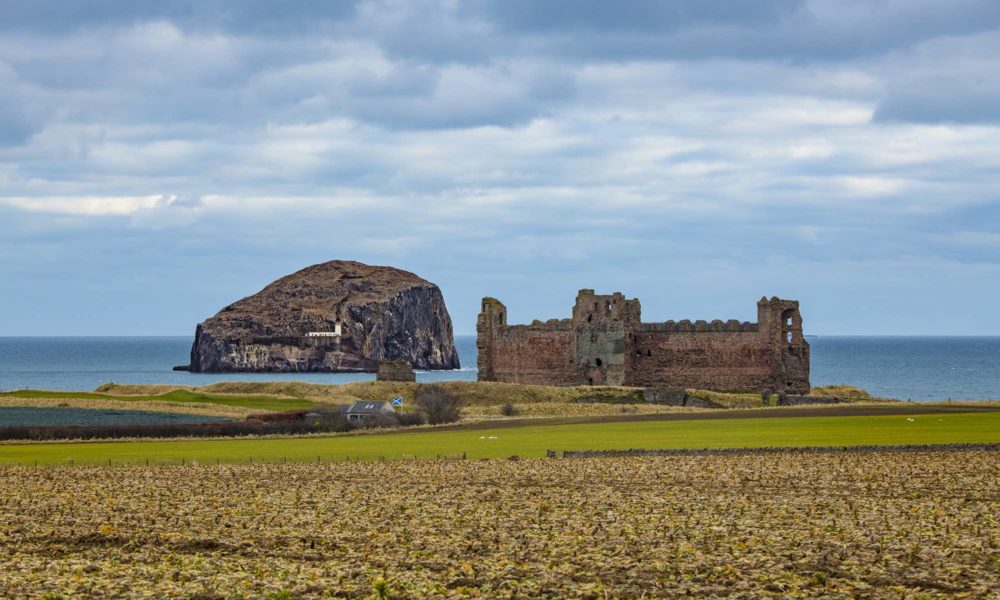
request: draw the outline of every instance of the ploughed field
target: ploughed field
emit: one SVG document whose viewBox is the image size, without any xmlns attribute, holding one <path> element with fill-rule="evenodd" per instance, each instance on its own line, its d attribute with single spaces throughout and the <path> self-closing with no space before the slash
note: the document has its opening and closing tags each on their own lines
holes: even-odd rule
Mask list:
<svg viewBox="0 0 1000 600">
<path fill-rule="evenodd" d="M 506 460 L 420 460 L 380 462 L 102 467 L 0 467 L 0 597 L 249 597 L 388 597 L 708 597 L 997 597 L 1000 593 L 1000 451 L 855 453 Z"/>
</svg>

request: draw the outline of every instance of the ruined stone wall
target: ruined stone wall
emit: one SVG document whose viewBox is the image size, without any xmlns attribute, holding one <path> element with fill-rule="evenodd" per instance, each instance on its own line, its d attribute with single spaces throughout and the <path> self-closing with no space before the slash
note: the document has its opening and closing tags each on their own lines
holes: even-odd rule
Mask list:
<svg viewBox="0 0 1000 600">
<path fill-rule="evenodd" d="M 479 380 L 546 385 L 573 385 L 579 383 L 574 366 L 574 335 L 571 320 L 536 321 L 529 325 L 508 326 L 506 319 L 506 307 L 495 298 L 484 298 L 477 324 L 477 339 Z"/>
<path fill-rule="evenodd" d="M 572 329 L 568 327 L 547 327 L 513 326 L 507 328 L 495 339 L 493 348 L 494 356 L 492 368 L 497 381 L 527 384 L 550 385 L 574 385 L 579 383 L 574 363 L 574 337 Z"/>
<path fill-rule="evenodd" d="M 789 394 L 809 393 L 809 347 L 802 333 L 802 322 L 796 301 L 762 298 L 758 303 L 758 323 L 719 320 L 641 323 L 639 300 L 624 298 L 623 294 L 597 295 L 591 289 L 580 290 L 571 318 L 509 327 L 506 322 L 506 306 L 493 298 L 484 299 L 478 326 L 479 380 L 554 385 L 614 385 L 618 386 L 698 388 L 725 391 L 765 391 Z"/>
<path fill-rule="evenodd" d="M 406 361 L 380 361 L 376 376 L 376 381 L 416 382 L 416 378 L 415 373 L 410 363 Z"/>
<path fill-rule="evenodd" d="M 639 387 L 662 386 L 720 390 L 757 390 L 773 389 L 772 375 L 773 351 L 761 342 L 757 332 L 662 332 L 653 330 L 633 332 L 626 384 Z"/>
</svg>

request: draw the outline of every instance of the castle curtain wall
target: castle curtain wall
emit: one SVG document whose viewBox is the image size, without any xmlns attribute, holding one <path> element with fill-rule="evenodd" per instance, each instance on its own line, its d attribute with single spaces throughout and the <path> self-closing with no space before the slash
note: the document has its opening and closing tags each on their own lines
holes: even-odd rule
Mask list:
<svg viewBox="0 0 1000 600">
<path fill-rule="evenodd" d="M 772 382 L 774 357 L 771 348 L 760 343 L 760 335 L 754 332 L 659 332 L 633 332 L 632 351 L 625 356 L 628 363 L 626 385 L 641 387 L 663 386 L 723 390 L 758 390 L 773 389 Z"/>
<path fill-rule="evenodd" d="M 509 326 L 493 340 L 493 370 L 497 381 L 527 384 L 550 385 L 573 385 L 578 383 L 574 366 L 574 336 L 571 328 L 534 328 L 526 326 Z"/>
<path fill-rule="evenodd" d="M 758 303 L 758 323 L 732 321 L 641 323 L 639 300 L 624 298 L 623 294 L 598 295 L 592 290 L 580 290 L 570 319 L 511 326 L 506 324 L 506 307 L 496 299 L 484 298 L 477 328 L 479 380 L 548 385 L 624 385 L 640 387 L 673 387 L 804 394 L 809 392 L 809 347 L 802 333 L 802 323 L 797 301 L 762 298 Z"/>
</svg>

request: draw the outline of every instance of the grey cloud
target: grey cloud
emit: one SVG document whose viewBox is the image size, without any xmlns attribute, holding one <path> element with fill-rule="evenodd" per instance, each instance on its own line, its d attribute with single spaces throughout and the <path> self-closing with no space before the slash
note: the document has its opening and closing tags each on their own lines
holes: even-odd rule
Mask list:
<svg viewBox="0 0 1000 600">
<path fill-rule="evenodd" d="M 530 0 L 475 0 L 455 3 L 431 0 L 401 3 L 390 0 L 373 0 L 360 4 L 355 18 L 338 21 L 332 30 L 339 35 L 362 36 L 377 40 L 391 55 L 440 63 L 456 62 L 475 63 L 502 57 L 559 57 L 562 61 L 724 58 L 823 62 L 882 55 L 944 36 L 965 35 L 1000 28 L 1000 5 L 990 0 L 956 0 L 947 4 L 931 0 L 892 0 L 874 3 L 867 0 L 726 0 L 722 2 L 637 0 L 626 2 L 606 2 L 599 0 L 555 0 L 537 3 Z"/>
<path fill-rule="evenodd" d="M 113 33 L 79 32 L 50 41 L 22 35 L 0 39 L 0 56 L 6 56 L 19 73 L 48 94 L 49 101 L 77 120 L 111 123 L 156 122 L 166 118 L 175 128 L 191 121 L 229 126 L 324 119 L 336 117 L 356 119 L 391 128 L 440 128 L 488 125 L 510 126 L 530 121 L 574 95 L 573 72 L 560 65 L 525 61 L 502 61 L 469 65 L 461 63 L 439 64 L 394 58 L 369 41 L 346 39 L 336 42 L 318 38 L 280 42 L 185 31 L 170 22 L 159 21 L 128 26 Z"/>
<path fill-rule="evenodd" d="M 275 2 L 268 0 L 159 0 L 155 2 L 138 2 L 130 0 L 8 0 L 0 4 L 0 30 L 14 30 L 63 33 L 80 29 L 127 25 L 154 20 L 169 20 L 194 29 L 226 30 L 265 34 L 286 34 L 293 31 L 313 30 L 354 15 L 357 0 L 333 0 L 318 2 Z"/>
<path fill-rule="evenodd" d="M 509 30 L 522 31 L 578 30 L 601 31 L 655 31 L 663 33 L 694 25 L 731 23 L 749 25 L 779 22 L 804 9 L 807 3 L 803 0 L 725 0 L 710 2 L 699 0 L 677 0 L 669 3 L 656 0 L 635 0 L 617 3 L 600 0 L 576 0 L 541 2 L 529 0 L 474 0 L 461 5 L 461 10 L 471 16 L 485 15 Z"/>
<path fill-rule="evenodd" d="M 822 61 L 879 55 L 943 36 L 962 35 L 1000 28 L 1000 5 L 990 0 L 958 0 L 946 3 L 929 0 L 897 0 L 875 3 L 864 0 L 795 0 L 700 2 L 695 0 L 675 2 L 642 1 L 623 3 L 602 2 L 598 0 L 555 2 L 486 0 L 472 5 L 463 5 L 471 15 L 485 15 L 526 52 L 547 52 L 565 56 L 594 57 L 699 59 L 720 57 Z"/>
<path fill-rule="evenodd" d="M 21 145 L 28 139 L 31 134 L 37 130 L 38 123 L 24 112 L 19 99 L 11 97 L 12 95 L 0 89 L 0 146 L 9 145 Z"/>
<path fill-rule="evenodd" d="M 943 39 L 924 44 L 909 53 L 898 53 L 886 62 L 882 69 L 887 80 L 886 91 L 874 115 L 876 122 L 959 123 L 1000 123 L 1000 84 L 995 75 L 1000 69 L 1000 30 L 980 35 Z"/>
<path fill-rule="evenodd" d="M 782 57 L 788 60 L 823 60 L 875 55 L 943 36 L 964 35 L 1000 27 L 1000 4 L 990 0 L 892 0 L 875 3 L 864 0 L 725 0 L 716 2 L 640 0 L 620 3 L 597 0 L 473 0 L 455 3 L 438 0 L 416 0 L 409 2 L 386 0 L 275 3 L 262 0 L 169 0 L 153 3 L 118 0 L 16 0 L 0 4 L 0 31 L 61 34 L 88 29 L 101 31 L 156 21 L 168 21 L 187 31 L 279 38 L 319 37 L 331 40 L 354 37 L 374 38 L 389 54 L 438 63 L 489 61 L 499 56 L 533 56 L 544 55 L 629 58 Z"/>
<path fill-rule="evenodd" d="M 426 128 L 462 128 L 482 126 L 495 126 L 508 127 L 524 124 L 549 113 L 559 104 L 572 98 L 575 87 L 572 74 L 557 68 L 529 68 L 525 70 L 498 68 L 468 69 L 448 69 L 440 73 L 431 93 L 406 97 L 359 98 L 354 114 L 365 120 L 390 126 Z"/>
<path fill-rule="evenodd" d="M 0 59 L 0 147 L 8 145 L 20 145 L 25 143 L 31 135 L 44 125 L 44 108 L 38 101 L 37 94 L 20 80 L 16 72 Z"/>
<path fill-rule="evenodd" d="M 983 78 L 972 81 L 946 76 L 903 84 L 897 84 L 890 87 L 887 96 L 880 102 L 873 119 L 878 122 L 956 123 L 962 124 L 987 123 L 1000 123 L 1000 83 L 983 73 Z"/>
</svg>

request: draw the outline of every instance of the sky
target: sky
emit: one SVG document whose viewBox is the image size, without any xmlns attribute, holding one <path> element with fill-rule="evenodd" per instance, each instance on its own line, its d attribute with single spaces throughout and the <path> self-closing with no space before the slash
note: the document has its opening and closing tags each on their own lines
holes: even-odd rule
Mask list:
<svg viewBox="0 0 1000 600">
<path fill-rule="evenodd" d="M 441 286 L 458 335 L 474 333 L 480 298 L 493 295 L 506 303 L 511 323 L 569 316 L 577 290 L 619 291 L 642 300 L 644 321 L 756 319 L 756 301 L 763 295 L 799 299 L 806 332 L 821 335 L 999 335 L 1000 319 L 1000 3 L 995 0 L 688 0 L 662 1 L 390 0 L 280 3 L 255 0 L 5 0 L 0 5 L 0 335 L 193 335 L 195 324 L 279 277 L 327 259 L 349 259 L 407 269 Z"/>
</svg>

